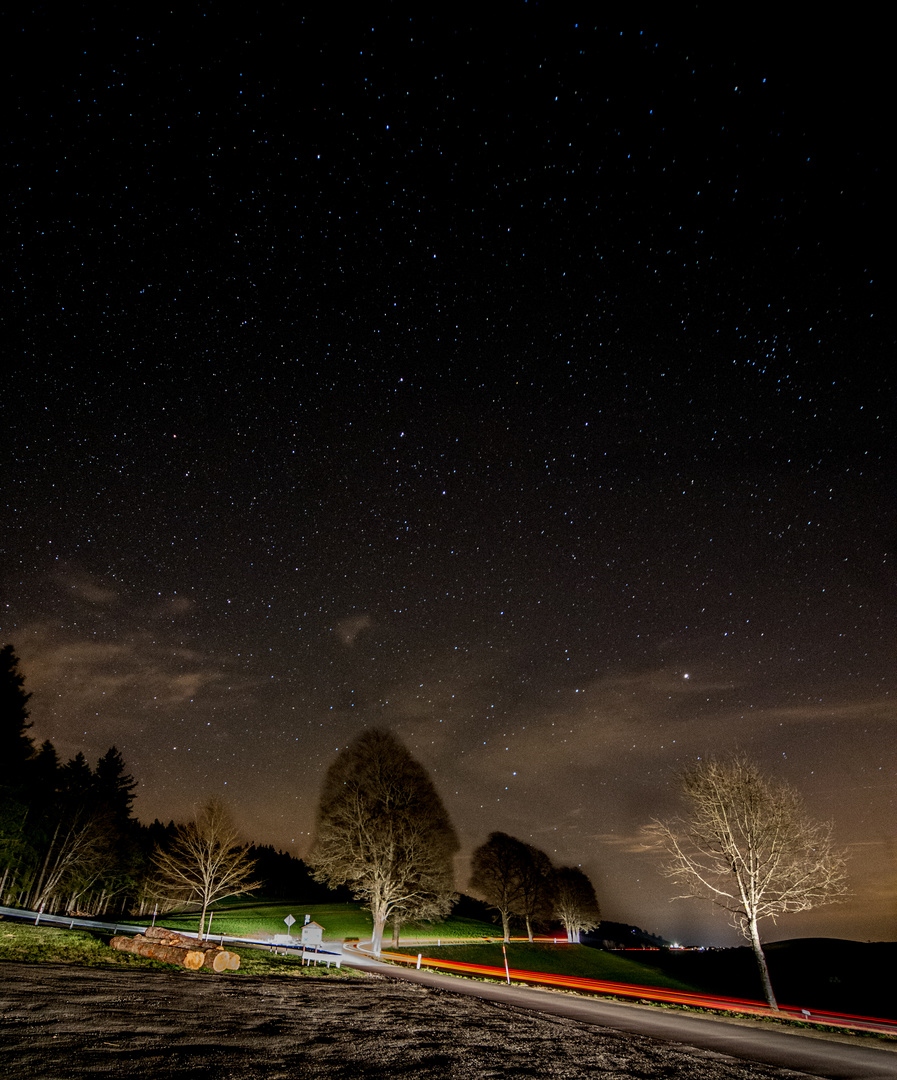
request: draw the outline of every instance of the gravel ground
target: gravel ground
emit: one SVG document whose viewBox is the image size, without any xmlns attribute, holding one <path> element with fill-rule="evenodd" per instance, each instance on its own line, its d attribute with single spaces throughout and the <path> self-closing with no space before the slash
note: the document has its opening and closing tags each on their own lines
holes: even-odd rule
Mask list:
<svg viewBox="0 0 897 1080">
<path fill-rule="evenodd" d="M 220 976 L 0 963 L 0 1074 L 22 1080 L 57 1078 L 67 1080 L 111 1074 L 123 1077 L 181 1078 L 213 1077 L 223 1080 L 263 1078 L 484 1078 L 688 1078 L 692 1080 L 781 1080 L 805 1075 L 701 1051 L 373 976 L 360 981 Z"/>
</svg>

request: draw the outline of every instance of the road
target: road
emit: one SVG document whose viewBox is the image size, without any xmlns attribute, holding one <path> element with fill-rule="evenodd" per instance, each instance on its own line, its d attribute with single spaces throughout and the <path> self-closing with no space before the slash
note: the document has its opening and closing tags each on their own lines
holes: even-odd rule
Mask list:
<svg viewBox="0 0 897 1080">
<path fill-rule="evenodd" d="M 406 969 L 378 961 L 347 948 L 343 964 L 394 978 L 544 1013 L 561 1016 L 623 1032 L 631 1032 L 693 1047 L 698 1054 L 713 1053 L 759 1062 L 834 1080 L 897 1080 L 897 1044 L 850 1041 L 848 1036 L 820 1035 L 758 1023 L 740 1023 L 655 1007 L 645 1007 L 538 989 L 476 981 L 425 970 Z M 325 943 L 325 948 L 339 950 L 339 943 Z"/>
</svg>

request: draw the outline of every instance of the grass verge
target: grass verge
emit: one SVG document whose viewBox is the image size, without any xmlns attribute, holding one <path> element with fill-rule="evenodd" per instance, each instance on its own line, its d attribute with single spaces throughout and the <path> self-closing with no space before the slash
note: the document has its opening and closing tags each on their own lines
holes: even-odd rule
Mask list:
<svg viewBox="0 0 897 1080">
<path fill-rule="evenodd" d="M 66 964 L 96 968 L 128 968 L 164 971 L 182 971 L 186 975 L 197 975 L 205 977 L 221 977 L 207 971 L 190 972 L 172 965 L 112 949 L 109 945 L 109 937 L 82 930 L 70 930 L 58 927 L 25 925 L 5 921 L 0 924 L 0 960 L 33 964 Z M 278 976 L 350 979 L 365 978 L 364 974 L 348 968 L 340 969 L 321 966 L 302 966 L 297 957 L 279 957 L 263 951 L 247 948 L 239 951 L 241 962 L 239 971 L 227 973 L 234 976 Z"/>
</svg>

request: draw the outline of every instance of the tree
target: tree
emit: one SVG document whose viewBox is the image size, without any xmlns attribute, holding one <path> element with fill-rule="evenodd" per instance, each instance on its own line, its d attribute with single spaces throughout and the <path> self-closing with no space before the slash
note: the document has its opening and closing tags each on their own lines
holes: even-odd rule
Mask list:
<svg viewBox="0 0 897 1080">
<path fill-rule="evenodd" d="M 21 787 L 23 768 L 33 753 L 33 741 L 26 733 L 31 726 L 28 722 L 29 712 L 26 706 L 32 694 L 24 691 L 24 677 L 18 670 L 19 661 L 11 644 L 7 644 L 0 651 L 0 796 L 4 787 Z"/>
<path fill-rule="evenodd" d="M 799 795 L 788 786 L 768 779 L 742 755 L 726 760 L 706 760 L 682 775 L 682 789 L 690 809 L 686 817 L 653 824 L 652 830 L 672 858 L 661 871 L 686 890 L 681 897 L 703 897 L 729 912 L 732 924 L 751 942 L 769 1006 L 777 1008 L 758 928 L 759 920 L 839 901 L 846 895 L 845 855 L 832 847 L 831 826 L 806 818 Z"/>
<path fill-rule="evenodd" d="M 554 913 L 554 868 L 548 856 L 542 850 L 524 843 L 520 868 L 521 893 L 519 906 L 516 912 L 524 920 L 529 941 L 533 942 L 533 925 L 549 921 Z"/>
<path fill-rule="evenodd" d="M 425 770 L 389 730 L 373 729 L 361 733 L 332 763 L 325 778 L 317 816 L 315 839 L 308 859 L 316 879 L 331 886 L 348 885 L 354 896 L 368 903 L 374 923 L 373 949 L 379 955 L 386 920 L 393 914 L 400 918 L 432 918 L 448 911 L 453 899 L 453 858 L 460 845 L 447 813 Z"/>
<path fill-rule="evenodd" d="M 83 753 L 79 752 L 63 766 L 51 771 L 57 755 L 51 744 L 44 743 L 40 750 L 41 768 L 46 775 L 45 798 L 32 804 L 32 842 L 40 857 L 40 864 L 32 890 L 31 904 L 37 909 L 58 900 L 62 889 L 67 891 L 71 903 L 97 882 L 113 861 L 110 814 L 98 806 L 95 791 L 95 777 Z"/>
<path fill-rule="evenodd" d="M 94 774 L 94 785 L 98 799 L 113 815 L 118 822 L 122 825 L 131 818 L 133 801 L 135 797 L 134 791 L 138 785 L 133 777 L 125 772 L 125 764 L 121 754 L 113 745 L 98 761 Z"/>
<path fill-rule="evenodd" d="M 248 853 L 248 845 L 239 843 L 237 830 L 225 805 L 220 800 L 212 798 L 204 805 L 195 820 L 178 828 L 170 845 L 158 847 L 152 857 L 155 873 L 152 889 L 159 898 L 173 901 L 198 903 L 201 907 L 200 937 L 204 937 L 207 909 L 212 903 L 225 897 L 241 895 L 258 887 L 259 883 L 253 880 L 255 862 Z"/>
<path fill-rule="evenodd" d="M 498 911 L 501 918 L 505 943 L 510 940 L 510 917 L 518 916 L 524 919 L 530 941 L 533 922 L 549 917 L 552 909 L 553 869 L 548 856 L 538 849 L 502 832 L 494 832 L 472 855 L 470 888 L 482 895 L 488 905 Z"/>
<path fill-rule="evenodd" d="M 594 888 L 586 874 L 574 867 L 562 867 L 555 872 L 554 881 L 554 903 L 555 913 L 566 929 L 569 942 L 579 942 L 581 932 L 597 928 L 601 920 L 601 914 Z"/>
</svg>

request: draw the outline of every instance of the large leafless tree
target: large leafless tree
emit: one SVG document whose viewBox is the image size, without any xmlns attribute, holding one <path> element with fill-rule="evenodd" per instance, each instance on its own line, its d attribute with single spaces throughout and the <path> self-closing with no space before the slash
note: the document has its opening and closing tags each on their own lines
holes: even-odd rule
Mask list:
<svg viewBox="0 0 897 1080">
<path fill-rule="evenodd" d="M 566 928 L 569 942 L 580 942 L 581 931 L 587 931 L 597 928 L 601 920 L 601 913 L 594 887 L 586 874 L 576 867 L 562 867 L 554 872 L 554 909 L 557 917 Z"/>
<path fill-rule="evenodd" d="M 703 761 L 682 775 L 682 789 L 689 808 L 685 817 L 654 823 L 651 829 L 671 857 L 662 872 L 684 889 L 681 897 L 703 897 L 727 911 L 733 924 L 751 942 L 769 1005 L 778 1008 L 757 927 L 761 920 L 838 901 L 846 895 L 845 855 L 833 847 L 830 825 L 816 822 L 805 815 L 800 797 L 792 788 L 764 777 L 755 765 L 741 755 L 728 759 Z"/>
<path fill-rule="evenodd" d="M 240 843 L 237 829 L 225 804 L 214 798 L 206 802 L 194 821 L 180 827 L 171 843 L 156 849 L 153 858 L 155 874 L 151 889 L 158 897 L 169 901 L 197 903 L 201 907 L 200 936 L 204 935 L 208 908 L 215 901 L 244 894 L 260 886 L 254 879 L 255 861 L 248 852 L 248 845 Z"/>
<path fill-rule="evenodd" d="M 318 811 L 315 840 L 308 860 L 317 879 L 332 885 L 347 884 L 355 896 L 369 904 L 373 921 L 373 948 L 379 954 L 386 922 L 391 916 L 402 919 L 431 918 L 447 913 L 454 898 L 453 859 L 459 845 L 447 813 L 426 771 L 389 730 L 374 729 L 363 732 L 337 756 L 326 775 Z"/>
</svg>

